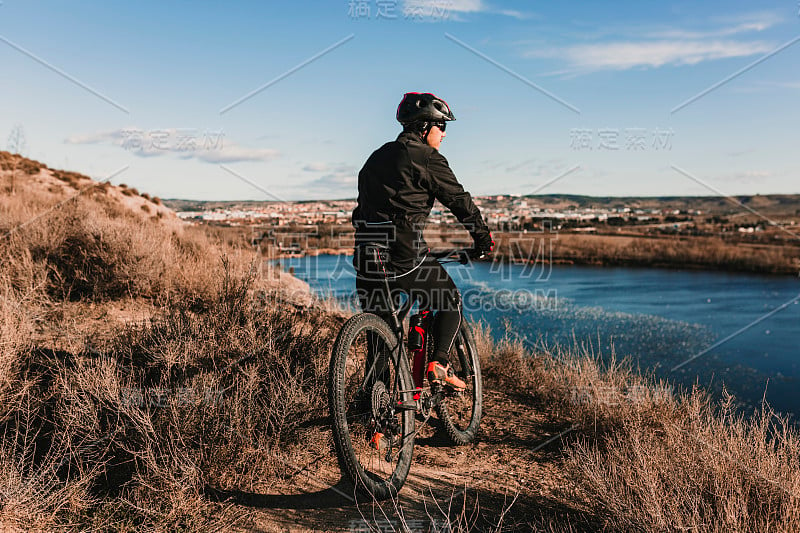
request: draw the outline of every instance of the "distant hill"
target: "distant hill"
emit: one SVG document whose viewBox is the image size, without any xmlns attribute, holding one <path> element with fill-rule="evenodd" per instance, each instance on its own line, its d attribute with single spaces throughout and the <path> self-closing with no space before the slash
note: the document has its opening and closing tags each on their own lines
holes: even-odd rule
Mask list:
<svg viewBox="0 0 800 533">
<path fill-rule="evenodd" d="M 765 212 L 788 214 L 800 214 L 800 194 L 743 195 L 726 197 L 722 196 L 698 196 L 614 197 L 610 196 L 600 197 L 576 195 L 551 194 L 553 195 L 528 195 L 520 198 L 553 206 L 563 206 L 574 205 L 578 207 L 627 207 L 645 209 L 662 209 L 699 210 L 711 213 L 718 213 L 739 212 L 743 210 L 742 205 Z"/>
<path fill-rule="evenodd" d="M 741 212 L 747 208 L 756 209 L 765 214 L 800 215 L 800 194 L 743 195 L 730 197 L 716 196 L 690 196 L 624 197 L 557 194 L 519 196 L 503 195 L 491 195 L 476 197 L 484 202 L 509 203 L 523 199 L 531 204 L 555 208 L 613 208 L 656 209 L 699 210 L 707 213 L 722 214 Z M 176 211 L 198 211 L 239 207 L 252 207 L 277 203 L 272 201 L 210 201 L 175 199 L 165 199 L 163 203 Z M 334 200 L 314 200 L 321 202 L 339 202 L 348 200 L 336 199 Z M 310 201 L 297 201 L 297 203 L 307 203 Z"/>
</svg>

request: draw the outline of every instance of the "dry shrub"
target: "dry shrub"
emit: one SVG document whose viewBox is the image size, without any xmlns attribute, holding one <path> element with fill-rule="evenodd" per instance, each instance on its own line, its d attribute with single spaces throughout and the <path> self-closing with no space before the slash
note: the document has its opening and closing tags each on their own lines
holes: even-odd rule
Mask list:
<svg viewBox="0 0 800 533">
<path fill-rule="evenodd" d="M 185 529 L 199 531 L 226 523 L 235 517 L 225 505 L 209 502 L 203 495 L 206 487 L 246 490 L 290 472 L 299 454 L 307 453 L 308 443 L 300 439 L 299 424 L 324 415 L 327 350 L 341 322 L 313 308 L 280 309 L 273 301 L 259 303 L 253 297 L 254 275 L 232 276 L 233 267 L 227 263 L 214 302 L 201 314 L 178 308 L 168 308 L 148 326 L 125 329 L 105 354 L 72 354 L 37 351 L 16 373 L 17 384 L 26 376 L 31 382 L 24 399 L 5 412 L 0 429 L 7 435 L 29 435 L 14 440 L 16 448 L 3 451 L 9 466 L 1 472 L 0 487 L 20 485 L 13 494 L 15 525 L 47 529 L 76 520 L 97 529 Z M 20 466 L 37 476 L 23 479 L 11 468 Z M 57 459 L 35 454 L 37 449 L 58 450 Z M 37 500 L 34 489 L 44 491 Z"/>
<path fill-rule="evenodd" d="M 57 379 L 57 373 L 48 368 L 48 361 L 29 344 L 33 328 L 31 312 L 37 302 L 30 300 L 30 294 L 20 295 L 3 281 L 4 286 L 0 307 L 0 351 L 0 432 L 2 436 L 0 443 L 0 525 L 6 530 L 53 531 L 56 526 L 56 516 L 77 516 L 86 512 L 94 501 L 89 488 L 103 466 L 103 461 L 81 464 L 79 472 L 68 475 L 76 448 L 76 425 L 65 431 L 55 429 L 58 422 L 53 415 L 57 396 L 50 385 Z M 80 414 L 68 411 L 73 419 Z M 85 442 L 78 445 L 85 447 Z"/>
<path fill-rule="evenodd" d="M 74 172 L 59 170 L 52 169 L 51 172 L 53 176 L 62 181 L 65 182 L 75 189 L 79 188 L 82 181 L 89 182 L 90 178 L 81 174 Z M 105 185 L 108 183 L 106 182 L 100 185 Z"/>
<path fill-rule="evenodd" d="M 8 152 L 4 151 L 0 151 L 0 170 L 14 170 L 14 156 Z"/>
<path fill-rule="evenodd" d="M 69 200 L 26 181 L 20 195 L 0 197 L 0 251 L 5 259 L 0 265 L 0 485 L 1 528 L 49 531 L 79 527 L 94 530 L 202 530 L 225 526 L 233 516 L 225 505 L 208 502 L 202 493 L 212 471 L 226 472 L 225 465 L 213 462 L 219 450 L 240 461 L 244 475 L 256 477 L 240 457 L 253 457 L 253 442 L 263 442 L 268 451 L 291 435 L 292 420 L 305 416 L 309 402 L 318 402 L 316 373 L 307 371 L 316 349 L 302 350 L 302 336 L 278 346 L 270 332 L 280 323 L 257 322 L 255 307 L 243 304 L 253 294 L 252 252 L 213 243 L 202 231 L 144 217 L 104 194 L 108 184 L 86 188 Z M 163 316 L 145 329 L 125 331 L 109 343 L 115 350 L 70 353 L 31 345 L 37 322 L 64 299 L 107 300 L 130 296 L 147 298 L 163 306 Z M 217 357 L 223 351 L 237 358 L 254 350 L 265 354 L 252 380 L 241 380 L 241 369 L 220 374 Z M 175 391 L 225 391 L 219 402 L 189 401 Z M 216 431 L 234 443 L 236 432 L 257 438 L 236 442 L 237 453 L 206 439 Z M 163 403 L 151 404 L 153 390 L 168 390 L 172 395 Z M 190 343 L 189 331 L 202 330 L 204 345 Z M 295 346 L 301 355 L 285 360 L 281 348 Z M 61 172 L 56 177 L 70 184 L 81 176 Z M 145 392 L 146 403 L 132 401 L 130 391 Z M 266 408 L 261 398 L 275 397 Z M 249 434 L 235 423 L 252 426 Z"/>
<path fill-rule="evenodd" d="M 0 525 L 4 531 L 52 531 L 66 528 L 64 523 L 58 528 L 59 516 L 83 516 L 94 501 L 88 490 L 99 466 L 67 481 L 60 479 L 57 472 L 62 468 L 62 454 L 69 454 L 64 442 L 50 443 L 46 454 L 34 461 L 32 455 L 36 450 L 32 448 L 38 429 L 33 423 L 15 428 L 22 432 L 16 439 L 5 434 L 0 448 L 0 503 L 2 510 Z"/>
<path fill-rule="evenodd" d="M 50 211 L 16 206 L 8 210 L 0 223 L 0 230 L 7 228 L 14 231 L 16 245 L 8 247 L 18 256 L 24 256 L 47 272 L 47 291 L 51 298 L 77 300 L 83 299 L 102 300 L 129 296 L 150 298 L 160 303 L 182 301 L 191 306 L 201 306 L 212 300 L 214 279 L 220 272 L 219 256 L 224 252 L 197 229 L 177 227 L 171 231 L 156 219 L 147 220 L 116 204 L 107 196 L 85 193 Z M 30 270 L 30 266 L 21 265 L 16 271 Z M 240 261 L 248 260 L 242 252 Z M 35 219 L 40 212 L 46 213 Z"/>
<path fill-rule="evenodd" d="M 735 414 L 729 400 L 716 409 L 710 404 L 705 393 L 696 391 L 677 400 L 672 416 L 658 423 L 633 417 L 622 421 L 622 426 L 600 446 L 587 442 L 580 443 L 571 451 L 568 462 L 576 479 L 606 517 L 610 529 L 629 531 L 670 531 L 685 530 L 714 532 L 733 531 L 800 531 L 800 462 L 796 453 L 800 442 L 796 430 L 790 429 L 785 420 L 777 417 L 767 408 L 747 419 Z"/>
<path fill-rule="evenodd" d="M 30 160 L 24 158 L 20 158 L 19 169 L 24 173 L 29 175 L 33 175 L 38 174 L 43 167 L 40 163 Z"/>
<path fill-rule="evenodd" d="M 25 355 L 30 348 L 30 341 L 34 328 L 33 311 L 38 303 L 30 294 L 22 294 L 13 288 L 7 280 L 0 278 L 0 419 L 2 419 L 4 407 L 15 402 L 22 389 L 16 379 Z"/>
<path fill-rule="evenodd" d="M 727 395 L 721 403 L 712 402 L 708 393 L 696 387 L 692 392 L 674 392 L 667 383 L 641 376 L 611 354 L 605 359 L 586 346 L 539 348 L 534 354 L 513 335 L 493 344 L 486 328 L 477 327 L 476 336 L 483 356 L 487 382 L 529 397 L 532 404 L 572 423 L 565 462 L 574 484 L 611 531 L 800 531 L 800 433 L 784 418 L 775 416 L 767 405 L 749 417 L 736 410 L 734 399 Z"/>
</svg>

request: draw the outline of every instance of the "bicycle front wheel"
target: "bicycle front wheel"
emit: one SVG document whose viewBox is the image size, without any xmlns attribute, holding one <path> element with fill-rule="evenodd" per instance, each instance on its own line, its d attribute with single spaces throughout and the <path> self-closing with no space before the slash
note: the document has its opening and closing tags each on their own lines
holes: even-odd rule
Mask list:
<svg viewBox="0 0 800 533">
<path fill-rule="evenodd" d="M 482 416 L 482 381 L 480 360 L 470 326 L 463 319 L 455 345 L 455 354 L 450 356 L 450 363 L 456 375 L 466 383 L 466 389 L 462 392 L 445 398 L 437 404 L 437 413 L 450 440 L 457 445 L 465 445 L 474 441 Z"/>
<path fill-rule="evenodd" d="M 374 314 L 362 313 L 352 317 L 345 323 L 334 344 L 330 368 L 329 404 L 336 452 L 341 469 L 353 483 L 361 495 L 380 500 L 395 496 L 405 481 L 411 465 L 414 437 L 414 411 L 413 388 L 409 370 L 396 336 L 385 321 Z"/>
</svg>

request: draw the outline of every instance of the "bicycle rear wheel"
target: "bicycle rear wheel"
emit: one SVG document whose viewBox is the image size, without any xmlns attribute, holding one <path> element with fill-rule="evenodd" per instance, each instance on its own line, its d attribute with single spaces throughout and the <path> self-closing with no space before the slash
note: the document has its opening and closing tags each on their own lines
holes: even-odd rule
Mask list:
<svg viewBox="0 0 800 533">
<path fill-rule="evenodd" d="M 470 327 L 463 319 L 455 345 L 455 354 L 450 356 L 450 363 L 456 375 L 466 383 L 466 389 L 462 392 L 444 398 L 436 405 L 437 413 L 448 436 L 454 444 L 465 445 L 474 441 L 482 416 L 482 380 L 479 356 Z"/>
<path fill-rule="evenodd" d="M 330 368 L 329 400 L 335 448 L 341 469 L 354 484 L 359 494 L 380 500 L 396 495 L 404 483 L 410 469 L 414 438 L 414 401 L 410 373 L 396 336 L 385 321 L 374 314 L 362 313 L 352 317 L 345 323 L 334 344 Z M 377 433 L 384 434 L 384 446 L 374 447 L 372 441 Z"/>
</svg>

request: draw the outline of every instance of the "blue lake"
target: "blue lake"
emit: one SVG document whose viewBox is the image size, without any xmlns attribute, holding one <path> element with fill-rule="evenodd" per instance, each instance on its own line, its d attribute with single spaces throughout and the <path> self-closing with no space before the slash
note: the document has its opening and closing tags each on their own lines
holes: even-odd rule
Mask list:
<svg viewBox="0 0 800 533">
<path fill-rule="evenodd" d="M 800 282 L 797 278 L 760 276 L 734 273 L 556 265 L 544 266 L 478 263 L 468 266 L 451 264 L 445 265 L 462 293 L 466 315 L 489 324 L 495 337 L 517 337 L 533 345 L 582 345 L 607 357 L 613 351 L 620 357 L 628 357 L 644 371 L 653 371 L 656 376 L 688 388 L 697 381 L 719 395 L 722 385 L 746 406 L 758 406 L 763 397 L 778 411 L 800 415 L 800 394 L 797 389 L 800 376 Z M 356 280 L 349 256 L 318 256 L 281 260 L 285 269 L 292 267 L 296 276 L 308 282 L 317 293 L 345 301 L 352 300 Z"/>
</svg>

